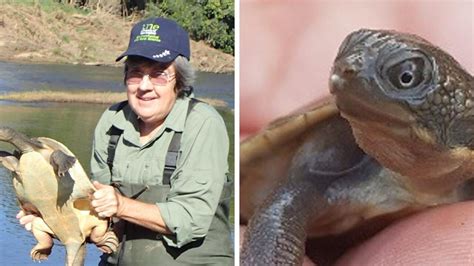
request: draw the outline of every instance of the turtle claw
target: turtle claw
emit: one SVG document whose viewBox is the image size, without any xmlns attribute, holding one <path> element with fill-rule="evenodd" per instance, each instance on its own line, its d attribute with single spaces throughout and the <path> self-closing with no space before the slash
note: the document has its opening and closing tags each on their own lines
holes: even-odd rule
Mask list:
<svg viewBox="0 0 474 266">
<path fill-rule="evenodd" d="M 51 155 L 50 158 L 50 162 L 54 168 L 56 172 L 59 177 L 64 177 L 65 175 L 69 170 L 76 162 L 76 158 L 72 156 L 70 156 L 59 150 L 55 150 Z"/>
<path fill-rule="evenodd" d="M 116 235 L 113 231 L 107 231 L 102 238 L 102 240 L 94 244 L 103 252 L 109 254 L 116 252 L 118 248 L 119 243 L 118 239 Z"/>
<path fill-rule="evenodd" d="M 37 262 L 41 262 L 42 260 L 46 260 L 51 253 L 51 248 L 40 248 L 35 246 L 32 250 L 31 249 L 30 255 L 33 261 Z"/>
</svg>

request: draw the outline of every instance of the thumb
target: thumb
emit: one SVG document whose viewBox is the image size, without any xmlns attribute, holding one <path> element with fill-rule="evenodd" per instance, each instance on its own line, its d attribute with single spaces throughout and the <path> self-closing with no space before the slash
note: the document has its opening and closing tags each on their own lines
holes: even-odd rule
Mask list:
<svg viewBox="0 0 474 266">
<path fill-rule="evenodd" d="M 98 190 L 103 188 L 107 186 L 105 185 L 104 185 L 97 181 L 93 181 L 93 183 L 94 187 Z"/>
</svg>

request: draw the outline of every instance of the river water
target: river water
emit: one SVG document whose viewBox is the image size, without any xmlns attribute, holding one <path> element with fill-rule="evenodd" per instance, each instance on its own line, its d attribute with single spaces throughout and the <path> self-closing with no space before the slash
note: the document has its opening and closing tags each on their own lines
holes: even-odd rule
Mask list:
<svg viewBox="0 0 474 266">
<path fill-rule="evenodd" d="M 98 66 L 66 65 L 42 64 L 25 64 L 5 62 L 0 62 L 0 93 L 11 91 L 50 90 L 80 90 L 109 91 L 119 92 L 124 91 L 123 78 L 123 69 L 118 67 Z M 234 107 L 234 77 L 233 73 L 227 74 L 218 74 L 202 72 L 197 72 L 196 79 L 196 83 L 194 87 L 195 96 L 199 98 L 217 98 L 225 101 L 232 110 Z"/>
<path fill-rule="evenodd" d="M 93 130 L 102 112 L 106 109 L 108 105 L 69 103 L 22 103 L 7 101 L 0 101 L 0 125 L 14 128 L 30 136 L 46 136 L 57 140 L 65 144 L 78 158 L 85 169 L 89 169 L 89 164 Z M 0 93 L 9 91 L 30 90 L 76 90 L 119 91 L 124 89 L 121 81 L 122 72 L 121 68 L 86 66 L 28 64 L 6 63 L 0 62 Z M 15 217 L 19 209 L 12 187 L 10 174 L 5 168 L 0 167 L 0 234 L 0 265 L 38 265 L 29 258 L 29 253 L 35 242 L 33 236 L 19 225 Z M 224 100 L 230 108 L 223 108 L 217 109 L 224 118 L 231 142 L 230 151 L 233 151 L 234 127 L 233 96 L 233 74 L 221 74 L 199 73 L 195 88 L 196 96 Z M 65 249 L 56 241 L 52 253 L 45 265 L 60 265 L 64 264 Z M 100 254 L 94 245 L 89 244 L 87 248 L 86 265 L 97 265 Z M 229 165 L 232 173 L 234 168 L 234 157 L 232 152 L 229 157 Z M 0 150 L 13 150 L 11 145 L 0 143 Z"/>
</svg>

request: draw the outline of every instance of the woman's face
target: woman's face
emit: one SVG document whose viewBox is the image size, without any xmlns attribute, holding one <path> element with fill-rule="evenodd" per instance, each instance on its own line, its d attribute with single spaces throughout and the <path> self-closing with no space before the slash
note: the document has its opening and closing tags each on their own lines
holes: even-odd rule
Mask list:
<svg viewBox="0 0 474 266">
<path fill-rule="evenodd" d="M 160 125 L 165 119 L 170 112 L 176 100 L 177 96 L 175 88 L 176 85 L 175 68 L 173 64 L 164 65 L 148 60 L 140 60 L 135 62 L 127 62 L 126 82 L 128 102 L 132 109 L 139 117 L 142 122 L 148 125 Z"/>
</svg>

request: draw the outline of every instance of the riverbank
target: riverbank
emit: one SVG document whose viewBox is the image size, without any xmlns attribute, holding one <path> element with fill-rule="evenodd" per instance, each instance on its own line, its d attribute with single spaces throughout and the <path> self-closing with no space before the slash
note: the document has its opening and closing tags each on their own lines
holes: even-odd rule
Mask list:
<svg viewBox="0 0 474 266">
<path fill-rule="evenodd" d="M 86 13 L 78 9 L 47 9 L 40 5 L 29 5 L 14 3 L 1 3 L 2 12 L 0 16 L 0 61 L 59 63 L 94 65 L 101 65 L 122 66 L 113 60 L 126 49 L 129 39 L 129 33 L 132 26 L 138 18 L 125 19 L 99 10 Z M 202 42 L 191 41 L 192 64 L 200 71 L 222 73 L 234 71 L 234 57 L 212 48 Z"/>
<path fill-rule="evenodd" d="M 0 94 L 0 100 L 5 100 L 23 102 L 71 102 L 82 103 L 105 104 L 111 104 L 126 100 L 126 94 L 122 92 L 105 92 L 83 91 L 77 91 L 73 92 L 67 91 L 26 91 L 22 92 L 16 92 Z M 198 98 L 198 99 L 215 107 L 228 107 L 225 101 L 217 99 L 207 98 Z"/>
</svg>

